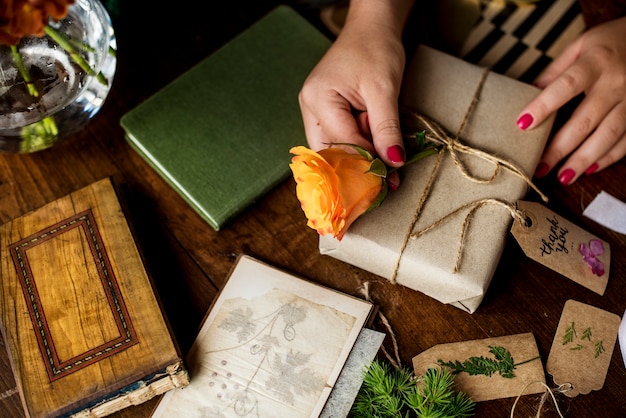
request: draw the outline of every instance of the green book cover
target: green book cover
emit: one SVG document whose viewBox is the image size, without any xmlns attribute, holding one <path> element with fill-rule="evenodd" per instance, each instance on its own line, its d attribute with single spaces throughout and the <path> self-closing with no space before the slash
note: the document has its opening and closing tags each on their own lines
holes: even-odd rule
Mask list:
<svg viewBox="0 0 626 418">
<path fill-rule="evenodd" d="M 330 45 L 330 40 L 289 6 L 279 6 L 218 50 L 123 116 L 120 122 L 131 146 L 217 231 L 257 199 L 289 176 L 290 147 L 307 144 L 297 97 L 303 82 Z"/>
</svg>

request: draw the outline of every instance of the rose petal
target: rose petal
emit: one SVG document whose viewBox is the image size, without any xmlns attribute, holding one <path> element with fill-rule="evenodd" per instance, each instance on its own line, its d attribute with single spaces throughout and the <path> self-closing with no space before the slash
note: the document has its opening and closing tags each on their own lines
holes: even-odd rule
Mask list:
<svg viewBox="0 0 626 418">
<path fill-rule="evenodd" d="M 603 244 L 601 240 L 597 239 L 592 239 L 589 244 L 590 250 L 593 254 L 598 255 L 602 255 L 604 252 Z"/>
<path fill-rule="evenodd" d="M 598 276 L 602 276 L 604 273 L 604 267 L 602 262 L 594 257 L 593 259 L 585 260 L 587 264 L 591 269 L 593 274 L 597 275 Z"/>
<path fill-rule="evenodd" d="M 585 243 L 581 243 L 579 249 L 580 253 L 582 254 L 584 259 L 586 260 L 587 257 L 593 256 L 593 255 L 590 250 Z"/>
</svg>

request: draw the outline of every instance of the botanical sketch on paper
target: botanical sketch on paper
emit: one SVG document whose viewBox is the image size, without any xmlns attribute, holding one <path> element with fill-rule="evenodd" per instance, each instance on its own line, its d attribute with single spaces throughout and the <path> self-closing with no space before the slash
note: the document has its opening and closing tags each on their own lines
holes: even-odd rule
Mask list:
<svg viewBox="0 0 626 418">
<path fill-rule="evenodd" d="M 172 411 L 176 411 L 175 403 L 185 397 L 193 397 L 189 404 L 197 405 L 193 416 L 204 418 L 241 417 L 310 417 L 327 385 L 329 375 L 334 368 L 355 322 L 355 317 L 329 307 L 317 304 L 286 291 L 274 289 L 262 296 L 249 299 L 238 297 L 224 300 L 213 320 L 197 353 L 200 365 L 190 371 L 192 384 L 168 404 Z"/>
</svg>

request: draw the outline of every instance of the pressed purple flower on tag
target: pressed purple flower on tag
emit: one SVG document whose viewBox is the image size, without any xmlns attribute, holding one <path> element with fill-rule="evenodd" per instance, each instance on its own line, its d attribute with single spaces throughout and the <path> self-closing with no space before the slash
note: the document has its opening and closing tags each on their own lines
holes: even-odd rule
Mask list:
<svg viewBox="0 0 626 418">
<path fill-rule="evenodd" d="M 591 239 L 588 247 L 585 243 L 581 243 L 579 250 L 583 257 L 583 259 L 592 271 L 592 273 L 598 276 L 602 276 L 605 272 L 603 263 L 595 257 L 603 254 L 604 252 L 602 241 L 597 239 Z"/>
</svg>

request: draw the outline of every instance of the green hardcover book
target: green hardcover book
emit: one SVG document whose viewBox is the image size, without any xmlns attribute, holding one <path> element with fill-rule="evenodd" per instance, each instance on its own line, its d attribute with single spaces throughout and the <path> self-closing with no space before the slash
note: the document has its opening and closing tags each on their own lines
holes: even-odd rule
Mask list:
<svg viewBox="0 0 626 418">
<path fill-rule="evenodd" d="M 253 202 L 289 176 L 290 147 L 306 143 L 297 95 L 305 79 L 330 45 L 330 40 L 289 6 L 279 6 L 225 45 L 122 117 L 121 124 L 132 147 L 217 231 Z"/>
</svg>

